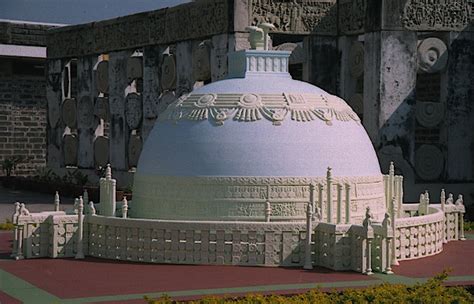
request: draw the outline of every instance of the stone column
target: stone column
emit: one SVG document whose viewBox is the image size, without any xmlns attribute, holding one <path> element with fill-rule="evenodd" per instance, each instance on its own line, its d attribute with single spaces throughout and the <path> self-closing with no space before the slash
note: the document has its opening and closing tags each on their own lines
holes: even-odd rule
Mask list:
<svg viewBox="0 0 474 304">
<path fill-rule="evenodd" d="M 306 216 L 307 214 L 306 221 L 306 233 L 305 254 L 305 258 L 304 269 L 310 270 L 313 269 L 312 263 L 311 246 L 312 226 L 312 212 L 313 212 L 311 204 L 307 204 L 307 209 Z"/>
<path fill-rule="evenodd" d="M 185 93 L 188 93 L 192 91 L 194 83 L 192 69 L 192 49 L 193 51 L 192 41 L 184 41 L 176 43 L 176 58 L 177 80 L 177 87 L 176 94 L 178 97 Z"/>
<path fill-rule="evenodd" d="M 78 212 L 78 227 L 76 233 L 77 238 L 76 242 L 77 242 L 76 246 L 77 246 L 76 252 L 75 259 L 84 259 L 83 244 L 83 215 L 84 205 L 82 195 L 79 199 Z"/>
<path fill-rule="evenodd" d="M 350 210 L 351 206 L 350 205 L 351 201 L 350 194 L 351 188 L 350 184 L 346 184 L 345 186 L 346 188 L 346 192 L 345 211 L 345 223 L 348 224 L 350 223 L 351 219 L 351 214 Z"/>
<path fill-rule="evenodd" d="M 108 165 L 106 170 L 105 177 L 100 179 L 99 184 L 100 182 L 100 205 L 101 215 L 106 216 L 115 216 L 116 204 L 116 180 L 112 178 L 112 174 L 110 165 Z"/>
<path fill-rule="evenodd" d="M 54 211 L 60 211 L 60 199 L 58 191 L 56 191 L 54 199 Z"/>
<path fill-rule="evenodd" d="M 329 167 L 328 166 L 326 179 L 327 187 L 327 221 L 328 223 L 332 223 L 332 188 L 332 177 L 331 168 Z"/>
</svg>

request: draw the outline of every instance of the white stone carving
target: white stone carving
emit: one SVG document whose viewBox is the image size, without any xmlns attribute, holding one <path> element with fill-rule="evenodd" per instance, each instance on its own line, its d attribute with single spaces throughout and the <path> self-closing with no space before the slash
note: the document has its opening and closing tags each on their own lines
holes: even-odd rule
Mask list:
<svg viewBox="0 0 474 304">
<path fill-rule="evenodd" d="M 415 169 L 418 175 L 424 180 L 436 180 L 440 176 L 443 171 L 444 165 L 444 157 L 442 151 L 437 147 L 433 145 L 422 145 L 416 150 L 415 155 Z"/>
<path fill-rule="evenodd" d="M 448 53 L 446 44 L 438 38 L 432 37 L 425 39 L 421 41 L 418 47 L 418 67 L 421 72 L 430 73 L 435 73 L 440 71 L 444 69 L 447 63 L 448 59 Z"/>
<path fill-rule="evenodd" d="M 175 59 L 173 55 L 164 55 L 162 64 L 161 69 L 161 85 L 163 90 L 168 90 L 172 89 L 176 87 L 176 64 Z"/>
<path fill-rule="evenodd" d="M 75 99 L 65 99 L 62 105 L 62 119 L 65 124 L 70 128 L 74 129 L 77 125 L 77 114 L 76 107 L 77 107 Z"/>
<path fill-rule="evenodd" d="M 445 115 L 445 111 L 443 103 L 430 102 L 416 101 L 416 118 L 419 124 L 427 128 L 433 128 L 439 125 L 443 120 Z"/>
</svg>

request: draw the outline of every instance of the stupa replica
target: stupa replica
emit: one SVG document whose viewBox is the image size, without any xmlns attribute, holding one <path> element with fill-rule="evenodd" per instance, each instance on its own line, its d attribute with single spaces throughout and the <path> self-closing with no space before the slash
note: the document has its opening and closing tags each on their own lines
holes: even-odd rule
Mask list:
<svg viewBox="0 0 474 304">
<path fill-rule="evenodd" d="M 368 274 L 374 271 L 391 273 L 391 266 L 402 260 L 416 259 L 440 253 L 446 241 L 463 239 L 463 219 L 464 207 L 461 194 L 455 202 L 451 193 L 446 200 L 443 189 L 439 204 L 431 204 L 428 192 L 421 195 L 419 204 L 403 204 L 403 181 L 401 176 L 395 176 L 393 164 L 388 175 L 382 175 L 374 149 L 358 117 L 343 100 L 307 83 L 292 80 L 288 72 L 289 52 L 267 50 L 270 24 L 263 24 L 258 27 L 249 27 L 251 49 L 229 54 L 229 79 L 209 84 L 179 98 L 162 113 L 146 142 L 135 174 L 133 202 L 115 202 L 115 185 L 110 166 L 100 184 L 100 202 L 94 205 L 85 194 L 77 200 L 73 211 L 59 212 L 59 194 L 55 195 L 55 211 L 30 214 L 24 204 L 17 203 L 13 221 L 16 227 L 13 254 L 17 258 L 92 256 L 109 259 L 159 263 L 216 264 L 281 266 L 304 266 L 307 270 L 317 265 L 336 270 L 352 270 Z"/>
</svg>

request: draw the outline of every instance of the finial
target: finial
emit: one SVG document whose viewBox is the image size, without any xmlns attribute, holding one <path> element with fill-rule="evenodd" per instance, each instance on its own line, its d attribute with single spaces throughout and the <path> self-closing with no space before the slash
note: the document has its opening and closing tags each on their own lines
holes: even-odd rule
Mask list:
<svg viewBox="0 0 474 304">
<path fill-rule="evenodd" d="M 82 213 L 84 205 L 83 197 L 81 195 L 78 200 L 78 213 Z"/>
<path fill-rule="evenodd" d="M 84 204 L 86 204 L 86 206 L 89 202 L 89 198 L 87 189 L 84 189 L 83 198 Z"/>
<path fill-rule="evenodd" d="M 394 166 L 394 162 L 392 160 L 390 163 L 389 169 L 389 173 L 390 175 L 394 175 L 395 170 Z"/>
<path fill-rule="evenodd" d="M 373 217 L 370 211 L 370 207 L 367 207 L 366 209 L 365 218 L 363 222 L 363 226 L 366 228 L 368 228 L 371 224 L 372 226 L 372 219 Z"/>
<path fill-rule="evenodd" d="M 263 30 L 264 34 L 264 50 L 268 50 L 269 48 L 268 46 L 269 36 L 268 34 L 270 31 L 275 29 L 275 27 L 273 24 L 269 23 L 263 23 L 258 26 Z"/>
<path fill-rule="evenodd" d="M 448 198 L 446 201 L 446 204 L 452 204 L 454 203 L 453 194 L 451 193 L 449 193 Z"/>
<path fill-rule="evenodd" d="M 265 36 L 263 29 L 260 28 L 256 26 L 249 26 L 245 28 L 250 34 L 248 40 L 250 44 L 251 49 L 258 50 L 263 50 L 264 48 L 264 34 Z"/>
<path fill-rule="evenodd" d="M 21 202 L 19 211 L 20 215 L 30 215 L 30 213 L 28 209 L 26 207 L 24 203 L 22 203 Z"/>
<path fill-rule="evenodd" d="M 462 205 L 463 205 L 463 196 L 464 195 L 460 194 L 459 193 L 458 198 L 455 203 L 455 205 L 459 206 Z"/>
<path fill-rule="evenodd" d="M 390 215 L 389 213 L 385 213 L 383 223 L 382 221 L 382 225 L 386 228 L 391 227 L 391 220 Z"/>
<path fill-rule="evenodd" d="M 20 215 L 20 204 L 18 201 L 14 203 L 15 211 L 13 215 L 13 216 L 17 216 Z"/>
<path fill-rule="evenodd" d="M 327 169 L 327 175 L 329 178 L 332 174 L 332 169 L 333 168 L 329 167 Z"/>
<path fill-rule="evenodd" d="M 127 218 L 128 206 L 128 201 L 126 197 L 127 196 L 124 196 L 122 202 L 123 203 L 122 206 L 122 218 Z"/>
<path fill-rule="evenodd" d="M 55 211 L 59 211 L 60 200 L 59 193 L 57 190 L 54 197 L 54 205 Z"/>
<path fill-rule="evenodd" d="M 105 175 L 105 178 L 109 180 L 112 179 L 112 173 L 110 164 L 107 164 Z"/>
</svg>

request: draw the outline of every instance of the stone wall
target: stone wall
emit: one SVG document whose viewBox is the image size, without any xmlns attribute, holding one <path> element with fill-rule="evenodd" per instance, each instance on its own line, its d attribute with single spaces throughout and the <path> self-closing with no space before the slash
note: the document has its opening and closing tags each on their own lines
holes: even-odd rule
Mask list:
<svg viewBox="0 0 474 304">
<path fill-rule="evenodd" d="M 45 85 L 42 62 L 35 62 L 24 63 L 12 59 L 0 59 L 0 162 L 7 158 L 18 156 L 24 157 L 25 161 L 19 164 L 13 174 L 18 175 L 30 175 L 34 173 L 37 168 L 46 165 L 46 106 Z M 3 170 L 0 174 L 4 174 Z"/>
<path fill-rule="evenodd" d="M 32 46 L 46 46 L 46 31 L 54 26 L 42 24 L 25 23 L 15 22 L 0 22 L 0 43 L 5 44 L 27 45 Z"/>
</svg>

